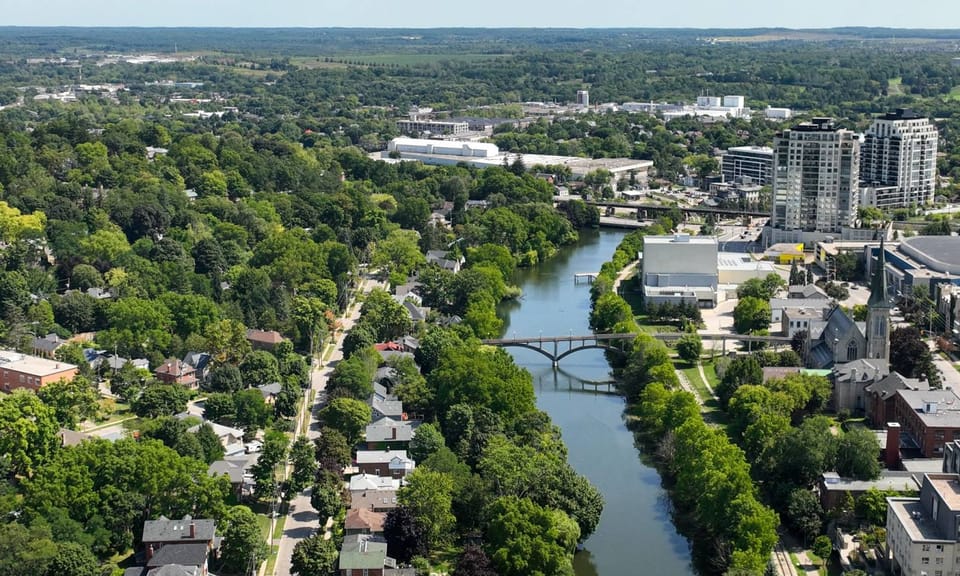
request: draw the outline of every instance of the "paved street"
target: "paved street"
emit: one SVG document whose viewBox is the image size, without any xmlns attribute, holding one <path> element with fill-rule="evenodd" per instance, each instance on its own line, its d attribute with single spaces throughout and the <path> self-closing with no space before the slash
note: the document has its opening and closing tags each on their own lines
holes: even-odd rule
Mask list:
<svg viewBox="0 0 960 576">
<path fill-rule="evenodd" d="M 320 521 L 310 502 L 310 489 L 308 488 L 291 500 L 281 539 L 279 545 L 278 555 L 273 574 L 279 576 L 288 576 L 291 572 L 291 558 L 294 546 L 300 541 L 312 535 L 320 527 Z M 334 340 L 334 349 L 329 359 L 321 366 L 315 363 L 311 373 L 311 389 L 316 392 L 316 397 L 313 405 L 309 407 L 310 413 L 306 434 L 312 441 L 319 436 L 319 427 L 316 418 L 319 411 L 322 407 L 323 395 L 327 380 L 337 362 L 343 358 L 342 349 L 343 339 L 346 333 L 359 319 L 361 303 L 353 302 L 341 320 L 341 329 Z M 364 279 L 361 283 L 362 293 L 368 293 L 376 287 L 384 287 L 382 283 L 372 279 Z"/>
</svg>

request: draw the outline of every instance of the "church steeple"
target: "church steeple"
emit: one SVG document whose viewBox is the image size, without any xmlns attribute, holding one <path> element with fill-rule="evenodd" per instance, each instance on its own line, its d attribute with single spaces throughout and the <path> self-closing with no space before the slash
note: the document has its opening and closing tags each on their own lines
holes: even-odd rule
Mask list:
<svg viewBox="0 0 960 576">
<path fill-rule="evenodd" d="M 885 254 L 884 239 L 881 235 L 878 262 L 873 273 L 871 283 L 871 291 L 868 303 L 869 307 L 891 308 L 888 294 L 885 271 Z"/>
<path fill-rule="evenodd" d="M 866 328 L 867 358 L 889 360 L 890 313 L 892 307 L 890 303 L 887 287 L 885 268 L 885 249 L 883 236 L 881 236 L 879 255 L 871 280 L 871 291 L 868 304 Z"/>
</svg>

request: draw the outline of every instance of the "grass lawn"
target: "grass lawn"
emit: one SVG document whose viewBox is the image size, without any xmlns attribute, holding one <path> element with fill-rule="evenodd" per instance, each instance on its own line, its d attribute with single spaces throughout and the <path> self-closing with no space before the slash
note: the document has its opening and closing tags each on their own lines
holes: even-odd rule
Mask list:
<svg viewBox="0 0 960 576">
<path fill-rule="evenodd" d="M 960 100 L 960 86 L 955 86 L 946 97 L 947 99 Z"/>
<path fill-rule="evenodd" d="M 675 367 L 683 373 L 696 391 L 701 400 L 705 402 L 713 398 L 700 376 L 699 371 L 696 366 L 679 360 L 675 360 Z"/>
<path fill-rule="evenodd" d="M 894 78 L 888 79 L 888 95 L 892 96 L 895 95 L 899 95 L 903 93 L 902 88 L 902 77 L 896 77 Z"/>
<path fill-rule="evenodd" d="M 717 375 L 715 368 L 714 362 L 711 360 L 704 360 L 703 363 L 704 373 L 708 381 L 709 387 L 715 390 L 720 383 L 720 379 Z"/>
</svg>

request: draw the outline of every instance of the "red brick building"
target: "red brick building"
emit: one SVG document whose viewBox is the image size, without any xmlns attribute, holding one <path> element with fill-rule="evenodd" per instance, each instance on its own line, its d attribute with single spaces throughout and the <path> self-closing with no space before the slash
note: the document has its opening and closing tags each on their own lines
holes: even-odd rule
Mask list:
<svg viewBox="0 0 960 576">
<path fill-rule="evenodd" d="M 64 379 L 72 380 L 78 372 L 78 366 L 66 363 L 23 354 L 11 351 L 0 351 L 0 390 L 8 392 L 20 388 L 24 388 L 36 391 L 44 385 Z"/>
<path fill-rule="evenodd" d="M 943 457 L 944 444 L 960 439 L 960 398 L 951 390 L 910 390 L 903 389 L 897 390 L 894 408 L 894 420 L 901 425 L 901 447 L 915 447 L 924 458 Z"/>
</svg>

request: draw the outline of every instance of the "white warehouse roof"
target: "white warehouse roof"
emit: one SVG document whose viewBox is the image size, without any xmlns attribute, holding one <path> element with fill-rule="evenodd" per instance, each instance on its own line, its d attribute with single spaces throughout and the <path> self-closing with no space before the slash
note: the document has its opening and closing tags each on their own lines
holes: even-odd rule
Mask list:
<svg viewBox="0 0 960 576">
<path fill-rule="evenodd" d="M 495 144 L 489 143 L 458 141 L 451 141 L 405 138 L 394 138 L 388 145 L 388 151 L 404 153 L 418 153 L 436 155 L 458 156 L 490 158 L 500 155 L 499 149 Z"/>
</svg>

